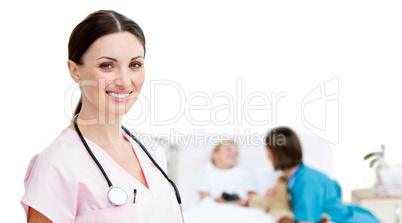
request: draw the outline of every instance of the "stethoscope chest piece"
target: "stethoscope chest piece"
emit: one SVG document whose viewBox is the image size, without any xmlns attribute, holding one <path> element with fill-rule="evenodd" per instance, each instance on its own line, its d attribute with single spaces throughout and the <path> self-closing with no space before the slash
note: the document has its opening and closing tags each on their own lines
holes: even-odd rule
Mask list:
<svg viewBox="0 0 402 223">
<path fill-rule="evenodd" d="M 119 187 L 114 187 L 102 166 L 97 159 L 93 153 L 88 145 L 77 124 L 77 121 L 79 114 L 76 114 L 73 120 L 74 126 L 82 142 L 90 155 L 94 161 L 101 171 L 104 177 L 108 184 L 109 188 L 107 195 L 110 203 L 114 206 L 118 206 L 126 204 L 128 200 L 128 196 L 125 190 Z M 175 191 L 177 201 L 181 208 L 181 200 L 179 192 L 176 186 L 172 180 L 170 180 L 168 176 L 164 171 L 153 158 L 142 143 L 129 131 L 122 125 L 122 129 L 140 146 L 151 161 L 155 166 L 157 168 L 173 187 Z M 135 203 L 136 195 L 136 189 L 134 189 L 134 196 L 133 203 Z M 182 222 L 184 222 L 184 218 L 183 220 Z M 183 219 L 183 214 L 182 217 Z"/>
<path fill-rule="evenodd" d="M 108 198 L 111 204 L 115 206 L 123 205 L 127 203 L 128 197 L 127 193 L 122 188 L 118 187 L 115 187 L 113 186 L 109 188 L 108 194 Z"/>
</svg>

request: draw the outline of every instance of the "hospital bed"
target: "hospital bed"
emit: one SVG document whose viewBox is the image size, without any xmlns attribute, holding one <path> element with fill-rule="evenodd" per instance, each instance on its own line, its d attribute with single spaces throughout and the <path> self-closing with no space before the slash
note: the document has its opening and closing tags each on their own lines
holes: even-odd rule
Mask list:
<svg viewBox="0 0 402 223">
<path fill-rule="evenodd" d="M 209 199 L 199 200 L 199 196 L 195 190 L 195 186 L 200 169 L 210 160 L 212 149 L 218 144 L 219 140 L 210 138 L 206 135 L 202 136 L 188 136 L 190 135 L 176 139 L 174 143 L 170 143 L 168 154 L 169 175 L 174 179 L 181 193 L 184 216 L 187 223 L 239 223 L 250 222 L 257 223 L 262 222 L 267 223 L 274 222 L 272 216 L 261 211 L 255 209 L 243 207 L 231 204 L 218 204 Z M 253 135 L 252 137 L 231 137 L 239 146 L 239 159 L 238 164 L 248 168 L 257 185 L 257 193 L 264 194 L 271 187 L 275 184 L 278 177 L 281 173 L 274 170 L 270 162 L 267 157 L 267 152 L 263 143 L 263 136 L 257 136 Z M 318 137 L 310 136 L 301 136 L 300 138 L 303 150 L 303 163 L 324 173 L 333 179 L 333 163 L 331 150 L 327 142 Z"/>
</svg>

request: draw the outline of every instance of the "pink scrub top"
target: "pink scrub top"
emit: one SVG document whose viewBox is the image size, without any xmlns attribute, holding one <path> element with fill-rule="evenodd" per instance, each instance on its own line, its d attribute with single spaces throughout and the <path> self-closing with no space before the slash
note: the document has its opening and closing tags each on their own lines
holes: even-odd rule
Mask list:
<svg viewBox="0 0 402 223">
<path fill-rule="evenodd" d="M 90 156 L 76 132 L 67 127 L 50 146 L 32 159 L 28 167 L 24 182 L 25 186 L 25 193 L 21 201 L 22 205 L 27 215 L 29 206 L 34 208 L 53 222 L 60 223 L 84 222 L 109 223 L 141 222 L 154 223 L 177 223 L 182 222 L 180 208 L 177 202 L 173 188 L 149 159 L 138 144 L 123 131 L 124 136 L 130 141 L 134 151 L 138 158 L 145 176 L 149 189 L 142 184 L 124 170 L 102 149 L 94 143 L 87 139 L 86 140 L 92 151 L 103 167 L 114 186 L 123 188 L 129 196 L 127 204 L 116 207 L 110 204 L 107 195 L 109 188 L 107 182 L 98 167 Z M 166 171 L 166 160 L 163 150 L 150 143 L 145 145 L 148 150 L 161 167 Z M 133 204 L 133 189 L 137 189 L 136 200 Z"/>
</svg>

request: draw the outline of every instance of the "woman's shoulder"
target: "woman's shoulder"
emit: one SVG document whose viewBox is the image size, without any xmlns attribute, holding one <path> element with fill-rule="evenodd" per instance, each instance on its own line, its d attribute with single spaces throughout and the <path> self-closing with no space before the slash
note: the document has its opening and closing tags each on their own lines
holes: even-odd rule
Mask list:
<svg viewBox="0 0 402 223">
<path fill-rule="evenodd" d="M 80 146 L 80 142 L 78 136 L 72 129 L 66 128 L 43 150 L 38 154 L 37 154 L 32 158 L 28 169 L 39 168 L 46 168 L 59 166 L 71 163 L 69 160 L 69 157 L 73 159 L 78 156 L 76 154 L 81 152 Z"/>
<path fill-rule="evenodd" d="M 331 181 L 329 177 L 323 173 L 317 170 L 303 164 L 301 164 L 300 169 L 301 167 L 300 174 L 300 175 L 304 176 L 301 178 L 304 179 L 305 181 L 314 182 L 324 182 Z"/>
<path fill-rule="evenodd" d="M 33 157 L 30 162 L 25 175 L 24 182 L 27 189 L 32 181 L 38 182 L 38 179 L 45 179 L 50 178 L 55 182 L 56 175 L 60 175 L 61 172 L 72 169 L 70 168 L 65 168 L 77 162 L 77 158 L 75 157 L 80 157 L 79 153 L 81 149 L 76 149 L 78 145 L 79 141 L 74 136 L 74 131 L 70 129 L 64 129 L 55 140 L 54 140 L 41 152 Z"/>
<path fill-rule="evenodd" d="M 296 177 L 293 184 L 290 186 L 293 193 L 302 194 L 318 193 L 322 193 L 325 188 L 333 187 L 333 181 L 329 179 L 326 175 L 314 169 L 307 166 L 301 165 L 303 166 L 300 166 L 299 172 Z"/>
<path fill-rule="evenodd" d="M 82 145 L 83 146 L 76 132 L 73 130 L 69 128 L 65 128 L 57 137 L 57 138 L 50 143 L 42 152 L 38 154 L 39 156 L 50 160 L 54 160 L 56 158 L 60 156 L 65 157 L 74 156 L 75 153 L 83 151 L 81 149 Z"/>
</svg>

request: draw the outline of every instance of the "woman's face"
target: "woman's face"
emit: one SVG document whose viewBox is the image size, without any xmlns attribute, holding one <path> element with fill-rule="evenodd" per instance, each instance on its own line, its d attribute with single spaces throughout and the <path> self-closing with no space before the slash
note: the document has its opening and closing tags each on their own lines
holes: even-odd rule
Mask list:
<svg viewBox="0 0 402 223">
<path fill-rule="evenodd" d="M 70 75 L 81 84 L 80 85 L 82 96 L 82 108 L 81 112 L 90 112 L 87 114 L 92 114 L 101 117 L 121 116 L 127 113 L 134 103 L 139 95 L 145 79 L 144 64 L 144 48 L 140 41 L 132 34 L 128 32 L 120 32 L 107 35 L 99 38 L 88 48 L 82 58 L 83 64 L 78 65 L 69 60 Z"/>
<path fill-rule="evenodd" d="M 217 152 L 216 150 L 213 154 L 213 158 L 215 165 L 219 168 L 224 169 L 228 169 L 233 167 L 237 164 L 238 156 L 238 147 L 232 143 L 227 143 L 229 144 L 223 145 L 221 147 Z"/>
</svg>

